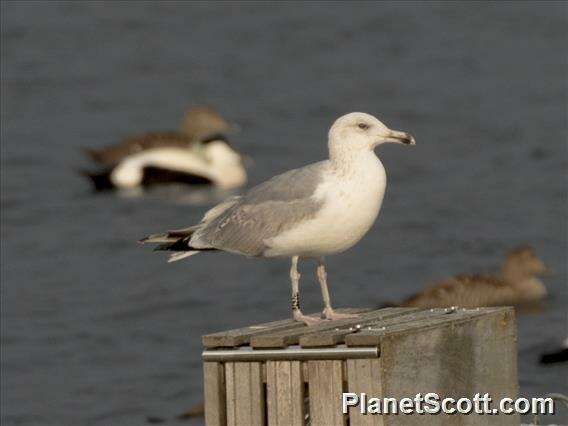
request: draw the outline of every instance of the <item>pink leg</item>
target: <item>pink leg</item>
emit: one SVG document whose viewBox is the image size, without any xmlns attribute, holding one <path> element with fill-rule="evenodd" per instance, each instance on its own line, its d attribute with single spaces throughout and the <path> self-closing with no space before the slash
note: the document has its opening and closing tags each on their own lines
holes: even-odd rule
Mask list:
<svg viewBox="0 0 568 426">
<path fill-rule="evenodd" d="M 298 260 L 299 258 L 297 255 L 292 258 L 292 263 L 291 267 L 290 274 L 292 289 L 292 309 L 293 319 L 299 322 L 302 322 L 309 326 L 314 325 L 320 323 L 322 319 L 311 317 L 303 314 L 300 309 L 299 292 L 299 284 L 300 274 L 297 269 Z"/>
<path fill-rule="evenodd" d="M 324 306 L 323 315 L 325 319 L 330 320 L 348 319 L 353 318 L 357 318 L 360 316 L 355 314 L 350 314 L 336 313 L 333 309 L 331 305 L 330 297 L 328 288 L 327 283 L 327 275 L 323 258 L 318 260 L 317 273 L 318 280 L 320 284 Z"/>
</svg>

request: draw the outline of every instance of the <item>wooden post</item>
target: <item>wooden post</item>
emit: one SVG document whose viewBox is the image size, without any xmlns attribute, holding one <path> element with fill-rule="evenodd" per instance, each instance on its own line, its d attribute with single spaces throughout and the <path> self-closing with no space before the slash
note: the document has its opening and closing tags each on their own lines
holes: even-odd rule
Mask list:
<svg viewBox="0 0 568 426">
<path fill-rule="evenodd" d="M 257 426 L 261 426 L 265 424 L 265 408 L 264 389 L 262 375 L 261 364 L 257 362 L 226 362 L 225 365 L 227 412 L 227 426 L 234 426 L 244 425 Z"/>
<path fill-rule="evenodd" d="M 305 414 L 304 405 L 304 381 L 301 361 L 266 361 L 266 368 L 267 395 L 268 417 L 268 424 L 276 426 L 290 425 L 299 426 L 304 425 L 304 418 Z"/>
<path fill-rule="evenodd" d="M 346 416 L 343 415 L 341 409 L 341 397 L 343 390 L 343 382 L 344 378 L 343 369 L 343 361 L 339 360 L 320 360 L 318 361 L 308 361 L 310 406 L 311 424 L 315 426 L 342 426 L 346 424 Z"/>
<path fill-rule="evenodd" d="M 224 374 L 223 366 L 221 363 L 213 362 L 204 362 L 204 388 L 205 414 L 206 424 L 212 426 L 222 426 L 226 425 L 226 396 Z"/>
<path fill-rule="evenodd" d="M 516 334 L 514 313 L 512 308 L 444 309 L 387 308 L 375 311 L 346 310 L 359 313 L 360 318 L 322 323 L 311 327 L 289 320 L 279 321 L 203 336 L 204 379 L 206 424 L 210 426 L 241 425 L 298 426 L 306 424 L 328 426 L 348 424 L 353 426 L 372 425 L 389 426 L 422 424 L 437 425 L 519 425 L 519 416 L 494 415 L 362 415 L 356 407 L 343 415 L 341 403 L 342 392 L 365 393 L 370 397 L 412 397 L 418 393 L 434 392 L 443 397 L 472 397 L 476 393 L 489 393 L 494 400 L 507 396 L 513 398 L 517 396 Z"/>
<path fill-rule="evenodd" d="M 359 394 L 363 393 L 377 397 L 383 397 L 381 377 L 381 358 L 375 359 L 359 359 L 347 360 L 348 391 L 354 393 Z M 349 411 L 350 426 L 369 426 L 373 425 L 384 426 L 383 417 L 378 416 L 362 415 L 357 407 L 351 407 Z"/>
</svg>

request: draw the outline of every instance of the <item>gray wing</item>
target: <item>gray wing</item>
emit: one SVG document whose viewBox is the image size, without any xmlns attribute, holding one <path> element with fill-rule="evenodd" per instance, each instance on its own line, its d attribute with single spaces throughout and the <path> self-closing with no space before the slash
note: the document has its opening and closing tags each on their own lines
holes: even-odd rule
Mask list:
<svg viewBox="0 0 568 426">
<path fill-rule="evenodd" d="M 324 161 L 286 172 L 271 179 L 251 189 L 233 205 L 211 220 L 204 223 L 194 234 L 189 244 L 196 248 L 213 248 L 242 254 L 250 256 L 261 256 L 267 248 L 265 241 L 293 227 L 303 220 L 313 217 L 321 206 L 321 201 L 316 200 L 312 197 L 321 180 L 322 173 L 328 164 Z"/>
</svg>

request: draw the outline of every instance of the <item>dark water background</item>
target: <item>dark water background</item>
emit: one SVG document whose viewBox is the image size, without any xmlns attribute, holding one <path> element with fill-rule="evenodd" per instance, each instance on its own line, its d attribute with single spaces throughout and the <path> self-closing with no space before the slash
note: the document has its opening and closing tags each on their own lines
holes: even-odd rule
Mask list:
<svg viewBox="0 0 568 426">
<path fill-rule="evenodd" d="M 1 160 L 2 238 L 2 425 L 142 425 L 148 415 L 173 416 L 201 400 L 200 338 L 201 334 L 289 316 L 287 261 L 254 261 L 228 255 L 200 256 L 172 265 L 134 242 L 149 232 L 192 224 L 212 202 L 210 194 L 192 194 L 185 190 L 157 190 L 141 196 L 114 194 L 94 195 L 73 169 L 87 164 L 79 148 L 101 146 L 142 130 L 176 129 L 186 106 L 205 103 L 215 106 L 243 129 L 234 142 L 257 161 L 250 173 L 252 184 L 287 169 L 326 157 L 326 130 L 338 115 L 355 110 L 376 114 L 390 127 L 411 131 L 419 141 L 416 148 L 388 146 L 378 150 L 390 179 L 381 216 L 366 238 L 349 252 L 329 259 L 330 284 L 336 306 L 367 306 L 398 300 L 420 289 L 424 283 L 457 273 L 492 271 L 505 250 L 520 243 L 530 243 L 556 274 L 546 280 L 551 296 L 546 312 L 519 318 L 519 375 L 522 395 L 535 396 L 554 391 L 568 393 L 566 366 L 537 366 L 538 355 L 566 337 L 567 276 L 567 3 L 470 4 L 444 3 L 272 4 L 108 3 L 2 2 Z M 307 311 L 319 310 L 320 295 L 309 264 L 304 266 L 303 302 Z"/>
</svg>

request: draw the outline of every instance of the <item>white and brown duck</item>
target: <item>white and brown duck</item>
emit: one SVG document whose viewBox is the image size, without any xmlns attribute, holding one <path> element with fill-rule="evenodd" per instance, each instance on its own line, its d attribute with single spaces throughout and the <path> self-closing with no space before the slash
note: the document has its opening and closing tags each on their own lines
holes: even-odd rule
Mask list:
<svg viewBox="0 0 568 426">
<path fill-rule="evenodd" d="M 522 246 L 509 251 L 502 265 L 500 273 L 496 276 L 484 275 L 458 275 L 436 284 L 407 299 L 401 306 L 410 307 L 433 308 L 455 306 L 470 308 L 489 306 L 520 305 L 529 305 L 543 300 L 547 295 L 546 287 L 538 277 L 548 272 L 547 266 L 535 255 L 533 248 L 526 246 Z"/>
<path fill-rule="evenodd" d="M 100 190 L 117 188 L 124 189 L 168 183 L 207 184 L 226 189 L 234 188 L 246 184 L 247 176 L 242 157 L 227 140 L 226 134 L 231 132 L 233 128 L 222 116 L 210 107 L 195 107 L 187 110 L 179 132 L 154 132 L 126 138 L 117 144 L 99 149 L 87 149 L 86 152 L 91 159 L 104 168 L 100 171 L 83 173 L 91 179 L 95 189 Z"/>
</svg>

